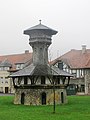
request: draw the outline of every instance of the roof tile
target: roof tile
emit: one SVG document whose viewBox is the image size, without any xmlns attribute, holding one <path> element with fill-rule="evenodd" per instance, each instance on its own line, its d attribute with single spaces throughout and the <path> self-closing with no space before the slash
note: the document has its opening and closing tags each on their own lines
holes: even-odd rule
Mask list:
<svg viewBox="0 0 90 120">
<path fill-rule="evenodd" d="M 51 64 L 55 64 L 56 63 L 60 60 L 61 60 L 66 63 L 66 64 L 70 66 L 70 68 L 90 68 L 90 49 L 86 49 L 86 52 L 84 53 L 82 53 L 82 50 L 72 50 L 63 55 L 51 62 Z"/>
<path fill-rule="evenodd" d="M 8 55 L 0 56 L 0 61 L 2 62 L 0 62 L 1 64 L 4 60 L 5 62 L 5 59 L 9 61 L 9 63 L 11 63 L 14 70 L 15 68 L 15 64 L 20 63 L 25 63 L 29 61 L 30 60 L 31 62 L 32 57 L 32 53 L 21 53 L 23 54 L 18 54 Z"/>
</svg>

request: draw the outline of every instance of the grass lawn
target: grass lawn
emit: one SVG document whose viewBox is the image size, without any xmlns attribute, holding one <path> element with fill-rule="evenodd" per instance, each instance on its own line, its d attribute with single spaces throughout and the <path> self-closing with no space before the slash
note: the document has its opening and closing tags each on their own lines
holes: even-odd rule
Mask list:
<svg viewBox="0 0 90 120">
<path fill-rule="evenodd" d="M 13 102 L 13 96 L 0 96 L 0 120 L 89 120 L 90 118 L 90 96 L 69 96 L 68 99 L 68 104 L 64 105 L 57 105 L 56 108 L 56 112 L 57 113 L 53 114 L 53 106 L 30 106 L 18 105 L 14 105 Z"/>
</svg>

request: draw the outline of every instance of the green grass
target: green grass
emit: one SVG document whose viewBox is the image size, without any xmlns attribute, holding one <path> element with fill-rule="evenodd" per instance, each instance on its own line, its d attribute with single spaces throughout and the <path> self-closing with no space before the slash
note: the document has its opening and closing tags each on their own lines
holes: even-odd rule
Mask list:
<svg viewBox="0 0 90 120">
<path fill-rule="evenodd" d="M 69 96 L 68 99 L 68 104 L 64 105 L 57 105 L 56 108 L 56 112 L 57 113 L 53 114 L 53 106 L 30 106 L 18 105 L 14 105 L 13 102 L 13 96 L 0 96 L 0 120 L 89 120 L 90 118 L 90 96 Z"/>
</svg>

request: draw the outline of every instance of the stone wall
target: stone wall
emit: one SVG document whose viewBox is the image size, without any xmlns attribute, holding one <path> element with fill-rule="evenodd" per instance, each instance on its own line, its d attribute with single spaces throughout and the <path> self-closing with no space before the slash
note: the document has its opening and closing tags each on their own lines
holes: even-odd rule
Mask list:
<svg viewBox="0 0 90 120">
<path fill-rule="evenodd" d="M 84 77 L 82 78 L 71 78 L 70 80 L 70 84 L 73 84 L 80 85 L 78 84 L 82 85 L 80 84 L 84 85 L 85 84 L 85 80 Z"/>
<path fill-rule="evenodd" d="M 23 93 L 24 95 L 23 101 L 24 100 L 23 104 L 26 105 L 42 105 L 42 99 L 45 99 L 45 98 L 42 98 L 42 95 L 43 93 L 46 94 L 46 99 L 46 103 L 44 104 L 48 105 L 52 105 L 53 103 L 54 96 L 53 91 L 53 89 L 16 89 L 14 100 L 14 104 L 22 104 L 21 99 Z M 67 100 L 66 89 L 56 89 L 55 92 L 55 100 L 56 104 L 67 103 Z"/>
<path fill-rule="evenodd" d="M 90 70 L 88 68 L 85 73 L 85 94 L 90 94 Z"/>
</svg>

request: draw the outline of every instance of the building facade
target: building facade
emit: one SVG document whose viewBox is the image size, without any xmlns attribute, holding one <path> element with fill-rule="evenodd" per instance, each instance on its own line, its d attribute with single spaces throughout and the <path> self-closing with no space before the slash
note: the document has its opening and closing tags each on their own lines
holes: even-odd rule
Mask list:
<svg viewBox="0 0 90 120">
<path fill-rule="evenodd" d="M 52 62 L 51 64 L 60 68 L 61 69 L 62 69 L 67 72 L 73 74 L 74 76 L 75 77 L 71 78 L 70 82 L 70 86 L 69 86 L 71 90 L 75 89 L 77 94 L 79 93 L 90 94 L 90 49 L 86 49 L 86 47 L 84 44 L 82 47 L 82 50 L 75 50 L 73 49 L 65 54 L 61 56 L 53 61 Z"/>
<path fill-rule="evenodd" d="M 14 93 L 15 92 L 12 80 L 9 76 L 10 76 L 10 74 L 21 69 L 25 66 L 29 64 L 31 61 L 32 63 L 32 53 L 28 53 L 30 52 L 26 50 L 25 53 L 19 54 L 8 55 L 0 56 L 0 93 Z"/>
<path fill-rule="evenodd" d="M 10 75 L 10 76 L 13 80 L 13 82 L 15 90 L 15 95 L 14 104 L 34 105 L 47 105 L 54 104 L 53 100 L 53 98 L 57 105 L 58 104 L 63 103 L 67 103 L 66 87 L 68 86 L 70 79 L 70 78 L 72 75 L 64 71 L 57 68 L 58 67 L 50 66 L 48 63 L 48 48 L 52 42 L 52 35 L 54 35 L 58 32 L 46 26 L 41 24 L 41 20 L 39 24 L 24 31 L 24 34 L 29 35 L 29 43 L 33 50 L 32 63 L 33 64 L 29 64 L 21 70 L 18 71 Z M 67 77 L 67 81 L 66 79 Z"/>
<path fill-rule="evenodd" d="M 73 49 L 65 54 L 54 60 L 51 64 L 54 66 L 59 67 L 59 68 L 65 70 L 63 71 L 69 72 L 69 73 L 74 75 L 74 76 L 70 81 L 70 88 L 73 92 L 73 88 L 75 90 L 74 93 L 74 94 L 81 93 L 90 94 L 90 63 L 90 49 L 86 49 L 86 46 L 82 46 L 82 50 L 75 50 Z M 21 69 L 25 66 L 27 66 L 32 63 L 32 53 L 29 53 L 29 51 L 25 51 L 25 53 L 21 54 L 8 55 L 0 56 L 0 93 L 13 93 L 15 92 L 14 87 L 12 81 L 12 79 L 8 77 L 11 73 L 17 71 Z"/>
</svg>

